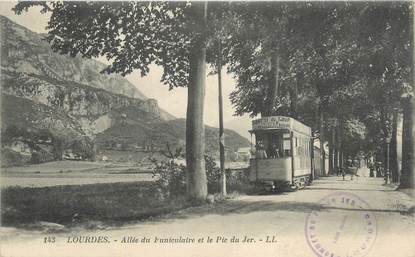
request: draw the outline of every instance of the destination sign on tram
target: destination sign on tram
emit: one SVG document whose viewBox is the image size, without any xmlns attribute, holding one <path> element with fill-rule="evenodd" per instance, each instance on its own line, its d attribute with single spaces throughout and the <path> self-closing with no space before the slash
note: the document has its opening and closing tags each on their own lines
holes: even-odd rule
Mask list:
<svg viewBox="0 0 415 257">
<path fill-rule="evenodd" d="M 255 120 L 252 121 L 252 127 L 254 130 L 259 129 L 290 129 L 291 125 L 291 121 L 289 117 L 275 116 L 271 117 L 266 117 Z"/>
</svg>

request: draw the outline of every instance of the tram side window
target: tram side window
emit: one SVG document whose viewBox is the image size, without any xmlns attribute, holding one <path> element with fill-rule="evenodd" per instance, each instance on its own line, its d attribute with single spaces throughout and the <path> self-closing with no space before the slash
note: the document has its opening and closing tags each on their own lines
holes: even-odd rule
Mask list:
<svg viewBox="0 0 415 257">
<path fill-rule="evenodd" d="M 301 157 L 302 156 L 304 156 L 304 139 L 302 138 L 300 138 L 300 144 L 299 149 Z"/>
<path fill-rule="evenodd" d="M 297 137 L 293 139 L 293 152 L 294 156 L 307 156 L 307 150 L 308 148 L 307 141 L 305 138 L 301 137 Z"/>
<path fill-rule="evenodd" d="M 301 157 L 302 156 L 306 156 L 306 151 L 305 146 L 306 148 L 305 139 L 306 138 L 300 138 L 300 144 L 299 149 Z"/>
<path fill-rule="evenodd" d="M 291 142 L 289 138 L 288 139 L 284 139 L 284 143 L 283 148 L 284 152 L 284 156 L 287 157 L 291 156 Z"/>
</svg>

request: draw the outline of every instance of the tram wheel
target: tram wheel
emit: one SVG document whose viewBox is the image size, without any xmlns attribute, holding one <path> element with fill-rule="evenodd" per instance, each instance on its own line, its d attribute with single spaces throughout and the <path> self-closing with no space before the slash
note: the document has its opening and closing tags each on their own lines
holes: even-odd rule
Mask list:
<svg viewBox="0 0 415 257">
<path fill-rule="evenodd" d="M 290 187 L 290 191 L 292 192 L 298 190 L 298 188 L 297 184 L 291 184 Z"/>
</svg>

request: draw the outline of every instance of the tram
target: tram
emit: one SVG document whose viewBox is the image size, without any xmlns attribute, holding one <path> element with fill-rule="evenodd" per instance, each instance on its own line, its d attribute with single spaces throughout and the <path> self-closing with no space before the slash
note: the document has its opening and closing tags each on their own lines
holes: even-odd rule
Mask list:
<svg viewBox="0 0 415 257">
<path fill-rule="evenodd" d="M 249 130 L 251 137 L 251 146 L 252 156 L 250 160 L 249 177 L 250 182 L 252 182 L 263 187 L 266 191 L 289 190 L 293 190 L 300 189 L 311 183 L 312 175 L 312 167 L 313 149 L 311 128 L 292 118 L 281 116 L 271 116 L 258 119 L 252 121 L 252 130 Z M 255 147 L 252 141 L 252 136 L 255 136 Z"/>
</svg>

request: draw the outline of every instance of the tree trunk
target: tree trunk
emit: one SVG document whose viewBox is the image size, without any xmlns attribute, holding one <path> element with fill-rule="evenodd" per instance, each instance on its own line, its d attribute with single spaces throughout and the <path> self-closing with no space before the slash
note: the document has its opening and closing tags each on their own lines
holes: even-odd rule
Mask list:
<svg viewBox="0 0 415 257">
<path fill-rule="evenodd" d="M 278 94 L 279 86 L 279 59 L 278 52 L 277 50 L 272 54 L 271 59 L 271 67 L 269 80 L 269 84 L 266 101 L 265 110 L 265 116 L 271 116 L 276 114 L 275 108 L 276 106 L 276 98 Z"/>
<path fill-rule="evenodd" d="M 315 167 L 314 150 L 314 137 L 312 136 L 309 143 L 309 147 L 310 151 L 309 153 L 311 157 L 310 159 L 311 173 L 311 179 L 312 181 L 315 180 L 316 177 L 315 172 Z"/>
<path fill-rule="evenodd" d="M 402 171 L 400 179 L 400 184 L 399 188 L 414 188 L 414 167 L 415 169 L 414 160 L 415 160 L 414 153 L 415 153 L 413 141 L 415 138 L 414 124 L 415 120 L 413 116 L 415 113 L 415 105 L 413 97 L 409 97 L 404 100 L 403 107 L 403 121 L 402 144 Z"/>
<path fill-rule="evenodd" d="M 386 173 L 388 169 L 388 162 L 387 164 L 388 158 L 388 146 L 387 139 L 390 135 L 390 129 L 388 125 L 386 124 L 389 124 L 390 120 L 386 111 L 384 107 L 384 104 L 380 109 L 380 118 L 382 126 L 383 139 L 381 147 L 381 153 L 382 165 L 386 175 Z M 388 98 L 389 97 L 385 98 L 388 99 Z M 387 99 L 386 102 L 388 101 Z"/>
<path fill-rule="evenodd" d="M 415 180 L 414 173 L 415 175 L 415 151 L 414 147 L 415 133 L 415 117 L 414 119 L 415 111 L 415 77 L 415 63 L 412 62 L 411 71 L 410 86 L 412 86 L 412 96 L 408 95 L 403 101 L 403 121 L 402 144 L 402 171 L 400 181 L 400 188 L 414 188 Z M 412 61 L 414 56 L 414 48 L 415 34 L 412 32 L 410 46 L 409 48 L 411 52 Z M 414 25 L 414 13 L 412 9 L 411 13 L 410 26 L 411 26 L 410 31 L 414 30 L 413 23 Z"/>
<path fill-rule="evenodd" d="M 226 196 L 227 194 L 226 182 L 225 163 L 225 139 L 223 123 L 223 111 L 222 88 L 222 78 L 221 74 L 222 66 L 222 51 L 221 42 L 219 42 L 218 57 L 218 93 L 219 115 L 219 140 L 220 160 L 221 182 L 221 192 L 222 196 Z"/>
<path fill-rule="evenodd" d="M 338 124 L 338 132 L 337 136 L 338 142 L 338 167 L 337 174 L 344 168 L 343 165 L 344 162 L 343 157 L 343 122 L 340 118 Z"/>
<path fill-rule="evenodd" d="M 334 146 L 334 130 L 332 129 L 330 133 L 331 133 L 329 140 L 329 163 L 328 172 L 329 174 L 333 174 L 334 172 L 334 153 L 335 155 Z"/>
<path fill-rule="evenodd" d="M 324 148 L 325 137 L 324 122 L 324 115 L 322 111 L 320 109 L 320 161 L 321 175 L 324 176 L 326 175 L 325 159 L 326 159 Z"/>
<path fill-rule="evenodd" d="M 333 173 L 330 174 L 332 175 L 337 174 L 338 166 L 339 157 L 338 140 L 338 127 L 337 122 L 332 129 L 333 143 Z"/>
<path fill-rule="evenodd" d="M 297 113 L 298 97 L 298 86 L 300 82 L 301 84 L 302 77 L 301 75 L 297 75 L 296 81 L 293 85 L 290 91 L 290 101 L 291 99 L 290 105 L 290 109 L 291 117 L 298 119 Z"/>
<path fill-rule="evenodd" d="M 191 200 L 204 201 L 207 195 L 207 179 L 205 169 L 205 162 L 204 158 L 205 150 L 205 134 L 203 120 L 203 115 L 206 75 L 206 66 L 205 62 L 206 54 L 206 45 L 205 40 L 202 36 L 194 45 L 191 50 L 189 66 L 190 66 L 188 93 L 188 101 L 186 119 L 186 153 L 187 175 L 187 197 Z M 195 17 L 200 25 L 201 32 L 206 24 L 206 19 L 207 3 L 202 3 L 191 3 L 194 10 Z"/>
<path fill-rule="evenodd" d="M 333 149 L 334 153 L 333 160 L 333 173 L 332 171 L 331 175 L 337 174 L 338 166 L 338 149 L 336 140 L 334 140 L 334 144 L 332 145 L 334 145 Z"/>
<path fill-rule="evenodd" d="M 53 146 L 53 151 L 54 159 L 57 160 L 61 161 L 63 158 L 63 140 L 57 137 L 52 140 Z"/>
<path fill-rule="evenodd" d="M 392 126 L 392 135 L 390 145 L 390 153 L 389 151 L 390 156 L 390 160 L 389 167 L 391 172 L 392 182 L 396 183 L 399 182 L 399 169 L 397 151 L 397 138 L 398 118 L 398 113 L 394 111 L 393 115 Z"/>
</svg>

